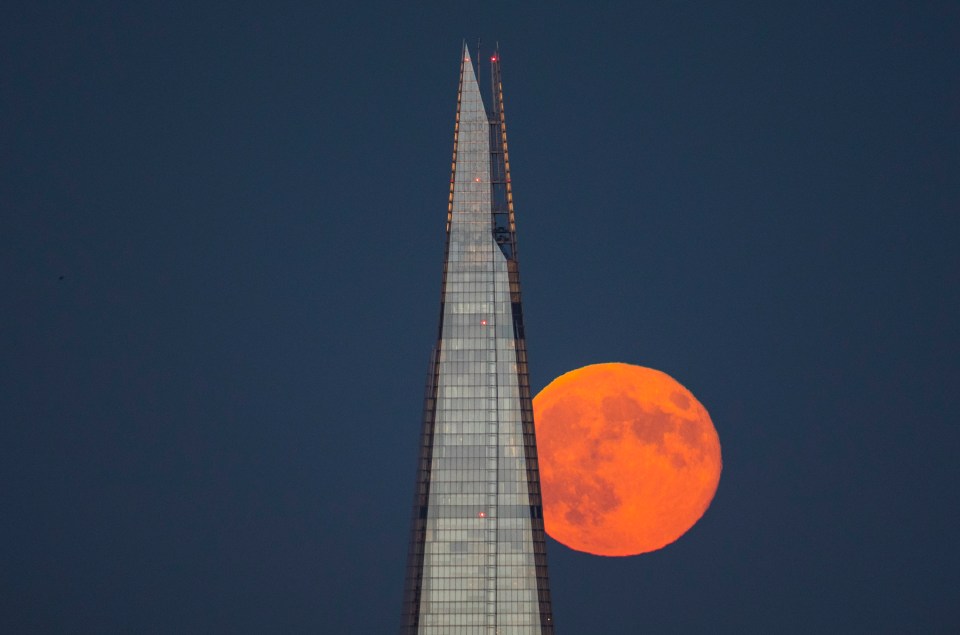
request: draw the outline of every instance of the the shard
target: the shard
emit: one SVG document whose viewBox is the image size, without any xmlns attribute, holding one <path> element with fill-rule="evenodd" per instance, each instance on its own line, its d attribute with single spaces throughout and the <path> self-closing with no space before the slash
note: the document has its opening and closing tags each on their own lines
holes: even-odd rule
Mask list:
<svg viewBox="0 0 960 635">
<path fill-rule="evenodd" d="M 401 631 L 404 635 L 541 635 L 554 633 L 547 570 L 537 456 L 522 315 L 515 226 L 498 52 L 490 59 L 492 86 L 490 107 L 485 106 L 468 48 L 464 46 L 461 61 L 451 181 L 446 224 L 446 255 L 443 275 L 439 332 L 428 373 Z"/>
</svg>

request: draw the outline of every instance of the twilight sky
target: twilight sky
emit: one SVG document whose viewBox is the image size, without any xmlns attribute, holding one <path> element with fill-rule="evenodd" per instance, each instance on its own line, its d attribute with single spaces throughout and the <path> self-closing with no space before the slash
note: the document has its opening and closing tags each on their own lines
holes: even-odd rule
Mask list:
<svg viewBox="0 0 960 635">
<path fill-rule="evenodd" d="M 398 628 L 425 372 L 437 325 L 444 228 L 461 41 L 501 46 L 532 384 L 535 392 L 568 369 L 617 360 L 662 369 L 686 385 L 709 410 L 723 445 L 724 471 L 713 506 L 684 538 L 659 552 L 628 559 L 598 558 L 548 544 L 556 623 L 560 634 L 950 632 L 960 628 L 958 357 L 960 194 L 960 7 L 954 2 L 840 2 L 506 3 L 250 3 L 18 2 L 0 18 L 0 586 L 0 632 L 46 633 L 391 633 Z"/>
</svg>

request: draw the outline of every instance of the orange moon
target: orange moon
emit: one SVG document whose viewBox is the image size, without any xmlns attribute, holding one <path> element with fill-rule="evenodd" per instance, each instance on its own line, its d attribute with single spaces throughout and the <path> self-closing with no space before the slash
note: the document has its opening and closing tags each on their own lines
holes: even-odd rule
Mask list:
<svg viewBox="0 0 960 635">
<path fill-rule="evenodd" d="M 546 532 L 557 541 L 577 551 L 606 556 L 630 556 L 657 550 L 677 540 L 701 518 L 716 493 L 722 467 L 719 438 L 707 411 L 688 390 L 664 372 L 619 362 L 587 366 L 564 374 L 545 387 L 533 400 Z"/>
</svg>

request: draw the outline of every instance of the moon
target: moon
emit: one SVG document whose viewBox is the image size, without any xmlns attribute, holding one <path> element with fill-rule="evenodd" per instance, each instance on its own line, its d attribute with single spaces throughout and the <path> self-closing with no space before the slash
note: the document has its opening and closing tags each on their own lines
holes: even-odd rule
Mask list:
<svg viewBox="0 0 960 635">
<path fill-rule="evenodd" d="M 718 486 L 722 465 L 719 437 L 707 412 L 691 392 L 667 374 L 650 368 L 620 363 L 606 363 L 587 366 L 562 375 L 543 389 L 532 401 L 539 459 L 545 530 L 553 539 L 575 550 L 602 556 L 630 556 L 657 550 L 677 540 L 699 520 L 710 505 Z"/>
</svg>

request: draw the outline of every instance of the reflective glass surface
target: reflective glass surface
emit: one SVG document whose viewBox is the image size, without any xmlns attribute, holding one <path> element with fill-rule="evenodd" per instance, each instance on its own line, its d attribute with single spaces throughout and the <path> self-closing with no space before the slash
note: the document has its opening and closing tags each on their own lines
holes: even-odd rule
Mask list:
<svg viewBox="0 0 960 635">
<path fill-rule="evenodd" d="M 444 281 L 441 330 L 428 382 L 425 419 L 407 586 L 404 633 L 431 635 L 539 635 L 553 632 L 548 588 L 534 436 L 519 304 L 519 284 L 515 262 L 510 262 L 494 238 L 491 209 L 491 125 L 465 48 L 457 122 L 453 188 Z"/>
</svg>

